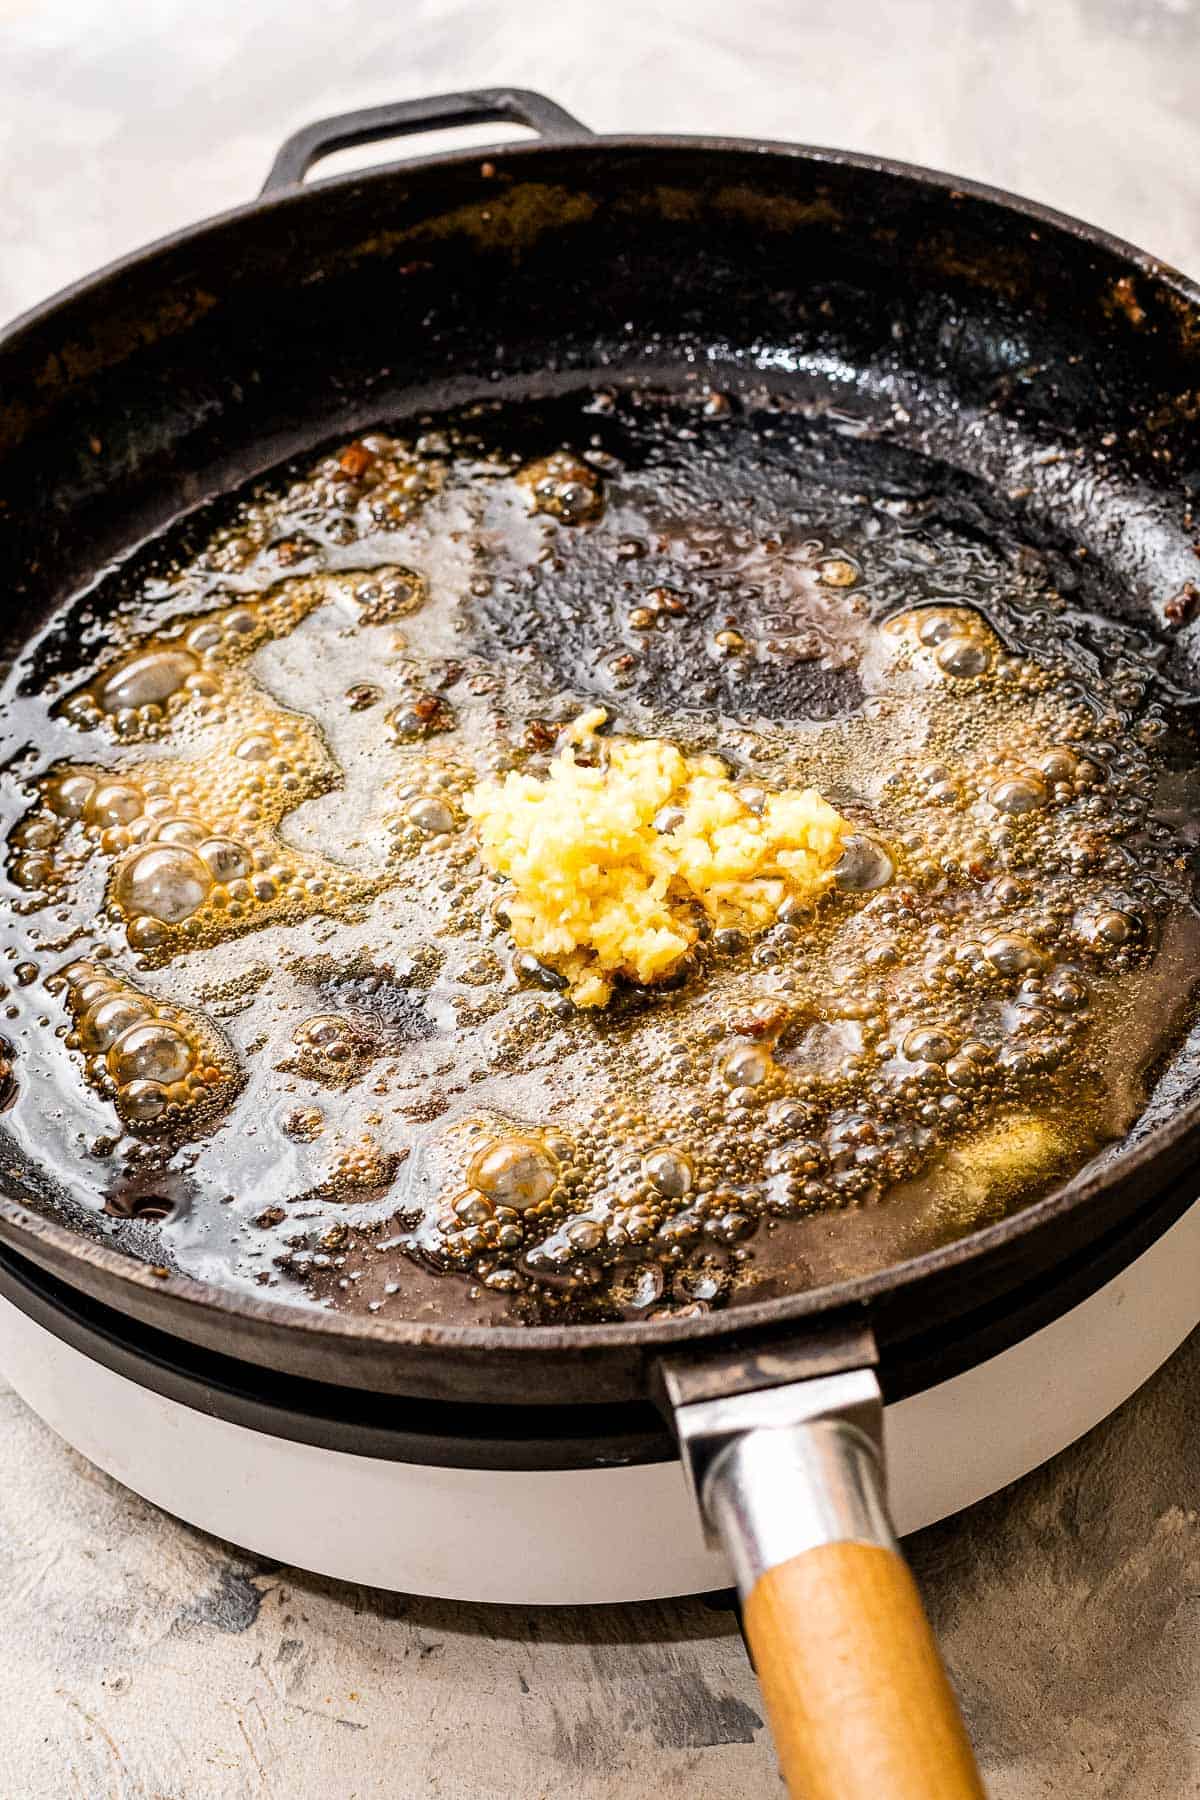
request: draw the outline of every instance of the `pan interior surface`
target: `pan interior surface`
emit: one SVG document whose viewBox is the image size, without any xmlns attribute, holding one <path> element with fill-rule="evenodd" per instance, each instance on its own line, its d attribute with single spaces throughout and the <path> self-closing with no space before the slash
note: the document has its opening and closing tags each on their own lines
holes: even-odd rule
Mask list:
<svg viewBox="0 0 1200 1800">
<path fill-rule="evenodd" d="M 17 1081 L 5 1131 L 78 1222 L 169 1269 L 334 1311 L 501 1324 L 690 1317 L 878 1271 L 1030 1204 L 1126 1135 L 1188 1020 L 1196 941 L 1191 884 L 1196 792 L 1191 724 L 1150 633 L 1112 618 L 1069 540 L 1030 542 L 1006 500 L 943 460 L 892 448 L 840 412 L 711 367 L 702 382 L 591 385 L 542 400 L 489 400 L 365 433 L 295 463 L 144 551 L 56 618 L 15 673 L 8 711 L 16 770 L 8 828 Z M 505 886 L 480 867 L 466 806 L 475 784 L 515 771 L 543 782 L 581 717 L 595 722 L 568 755 L 598 767 L 612 744 L 660 741 L 722 760 L 746 820 L 783 788 L 819 788 L 851 824 L 831 893 L 816 909 L 786 900 L 757 934 L 707 919 L 685 968 L 663 987 L 621 981 L 607 1009 L 577 1007 L 557 969 L 512 942 Z"/>
<path fill-rule="evenodd" d="M 1193 956 L 1192 303 L 1178 285 L 1114 247 L 904 172 L 714 149 L 593 146 L 366 179 L 231 221 L 34 321 L 5 348 L 3 572 L 15 601 L 5 746 L 11 1103 L 2 1119 L 6 1192 L 157 1267 L 349 1318 L 484 1323 L 683 1319 L 837 1285 L 977 1232 L 1176 1124 L 1195 1094 L 1189 1027 Z M 541 776 L 571 719 L 602 706 L 601 740 L 665 738 L 691 755 L 719 754 L 743 789 L 816 785 L 891 865 L 877 889 L 867 860 L 816 913 L 743 944 L 706 940 L 677 990 L 622 991 L 591 1018 L 506 940 L 501 898 L 476 864 L 460 804 L 471 779 L 515 768 Z M 555 1177 L 531 1206 L 466 1179 L 495 1142 Z M 114 1066 L 87 1016 L 99 1004 L 150 1036 Z M 245 795 L 228 767 L 236 742 L 259 739 L 263 791 Z M 256 806 L 276 854 L 264 867 L 232 826 L 240 805 Z M 180 794 L 105 794 L 162 777 L 189 763 Z M 168 853 L 139 885 L 127 871 L 152 846 Z M 170 919 L 139 908 L 161 877 Z"/>
</svg>

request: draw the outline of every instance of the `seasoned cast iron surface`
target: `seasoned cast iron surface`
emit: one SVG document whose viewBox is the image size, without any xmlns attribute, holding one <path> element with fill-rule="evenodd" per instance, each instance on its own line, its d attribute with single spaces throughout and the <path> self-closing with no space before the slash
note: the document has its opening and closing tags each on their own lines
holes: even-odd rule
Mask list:
<svg viewBox="0 0 1200 1800">
<path fill-rule="evenodd" d="M 1005 505 L 942 464 L 879 446 L 839 410 L 712 378 L 673 395 L 608 386 L 523 408 L 489 402 L 360 439 L 261 484 L 192 553 L 158 545 L 65 613 L 19 670 L 10 703 L 13 1022 L 21 1074 L 7 1122 L 14 1146 L 51 1167 L 93 1228 L 184 1272 L 338 1310 L 477 1322 L 686 1318 L 873 1271 L 1019 1209 L 1125 1134 L 1188 1013 L 1192 956 L 1193 751 L 1189 723 L 1150 634 L 1103 619 L 1070 543 L 1023 541 Z M 786 902 L 763 937 L 709 921 L 679 977 L 659 989 L 621 983 L 607 1010 L 581 1010 L 553 968 L 513 945 L 504 886 L 481 872 L 464 807 L 472 783 L 513 770 L 544 777 L 571 720 L 600 704 L 613 730 L 722 756 L 748 821 L 777 788 L 820 787 L 856 828 L 821 907 Z M 603 757 L 605 736 L 572 754 Z"/>
<path fill-rule="evenodd" d="M 1176 288 L 1110 250 L 967 196 L 853 165 L 602 147 L 539 153 L 538 180 L 523 179 L 520 155 L 499 161 L 493 176 L 461 164 L 345 184 L 230 223 L 218 246 L 201 238 L 33 323 L 5 349 L 3 558 L 16 639 L 93 574 L 99 554 L 117 555 L 184 505 L 330 430 L 346 434 L 454 398 L 652 387 L 751 394 L 758 432 L 783 408 L 791 456 L 844 497 L 861 492 L 891 533 L 958 545 L 965 562 L 1017 566 L 1063 595 L 1067 622 L 1106 613 L 1131 631 L 1114 638 L 1080 627 L 1093 678 L 1103 659 L 1139 659 L 1174 728 L 1184 716 L 1192 676 L 1190 471 L 1193 356 L 1189 303 Z M 809 718 L 829 717 L 856 702 L 854 670 L 780 667 L 756 668 L 762 712 L 794 704 L 797 678 Z M 577 636 L 562 632 L 562 679 L 595 656 L 598 682 L 619 621 L 592 598 Z M 655 704 L 681 709 L 706 610 L 654 664 Z M 521 591 L 480 607 L 479 631 L 505 653 L 537 626 Z M 702 706 L 732 707 L 741 670 L 707 661 Z M 1186 1061 L 1169 1073 L 1145 1119 L 1169 1117 L 1192 1080 Z M 56 1205 L 44 1169 L 10 1165 L 12 1190 Z M 153 1256 L 164 1234 L 144 1222 L 123 1228 L 136 1253 Z M 788 505 L 783 461 L 766 470 L 764 502 Z M 563 581 L 567 612 L 575 579 L 595 597 L 586 551 Z M 64 677 L 85 667 L 74 631 L 57 651 Z M 879 613 L 904 600 L 885 575 L 870 591 Z M 635 727 L 642 668 L 617 697 Z M 291 279 L 300 240 L 311 279 L 297 291 Z M 535 435 L 548 429 L 528 403 L 522 416 Z"/>
</svg>

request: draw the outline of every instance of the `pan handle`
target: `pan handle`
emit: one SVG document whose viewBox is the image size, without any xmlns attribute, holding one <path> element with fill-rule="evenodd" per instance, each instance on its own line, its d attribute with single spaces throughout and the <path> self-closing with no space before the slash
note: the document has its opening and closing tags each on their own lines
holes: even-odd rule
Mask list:
<svg viewBox="0 0 1200 1800">
<path fill-rule="evenodd" d="M 857 1370 L 675 1407 L 684 1460 L 708 1531 L 730 1555 L 742 1598 L 745 1627 L 788 1791 L 797 1800 L 983 1800 L 985 1794 L 950 1685 L 911 1574 L 900 1554 L 886 1508 L 881 1451 L 882 1403 L 873 1370 Z"/>
<path fill-rule="evenodd" d="M 514 88 L 495 88 L 407 100 L 327 118 L 295 132 L 280 148 L 261 192 L 265 194 L 301 184 L 308 170 L 324 156 L 345 148 L 434 129 L 492 122 L 510 122 L 531 127 L 540 137 L 551 140 L 576 139 L 592 135 L 586 127 L 551 100 L 534 91 Z"/>
</svg>

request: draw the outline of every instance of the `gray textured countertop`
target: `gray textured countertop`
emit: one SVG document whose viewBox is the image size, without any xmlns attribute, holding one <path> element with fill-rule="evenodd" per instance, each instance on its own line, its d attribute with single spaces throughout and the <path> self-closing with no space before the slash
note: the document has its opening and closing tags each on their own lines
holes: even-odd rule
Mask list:
<svg viewBox="0 0 1200 1800">
<path fill-rule="evenodd" d="M 1190 0 L 898 0 L 842 0 L 836 8 L 779 0 L 658 4 L 379 4 L 342 0 L 304 9 L 289 1 L 0 0 L 0 320 L 141 241 L 252 195 L 281 137 L 318 115 L 417 93 L 505 82 L 541 87 L 596 128 L 752 133 L 873 149 L 1009 186 L 1101 222 L 1193 272 L 1200 270 L 1200 106 L 1195 102 L 1200 16 Z M 730 1615 L 696 1602 L 556 1613 L 466 1607 L 366 1592 L 264 1564 L 174 1522 L 89 1468 L 0 1389 L 0 1798 L 7 1800 L 235 1800 L 423 1794 L 477 1800 L 669 1795 L 738 1800 L 781 1792 L 752 1675 Z M 1178 1800 L 1200 1793 L 1199 1337 L 1135 1401 L 1046 1469 L 909 1546 L 996 1799 Z"/>
</svg>

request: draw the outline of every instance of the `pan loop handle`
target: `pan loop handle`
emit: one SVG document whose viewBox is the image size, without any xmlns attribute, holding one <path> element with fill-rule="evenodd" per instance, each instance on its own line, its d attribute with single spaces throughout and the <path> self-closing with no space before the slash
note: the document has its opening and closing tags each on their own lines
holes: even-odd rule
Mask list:
<svg viewBox="0 0 1200 1800">
<path fill-rule="evenodd" d="M 316 122 L 290 136 L 279 150 L 262 190 L 263 195 L 300 185 L 309 169 L 327 155 L 346 148 L 435 129 L 494 122 L 508 122 L 528 126 L 546 140 L 578 139 L 592 135 L 577 119 L 546 97 L 529 89 L 495 88 L 406 100 L 339 115 Z"/>
</svg>

